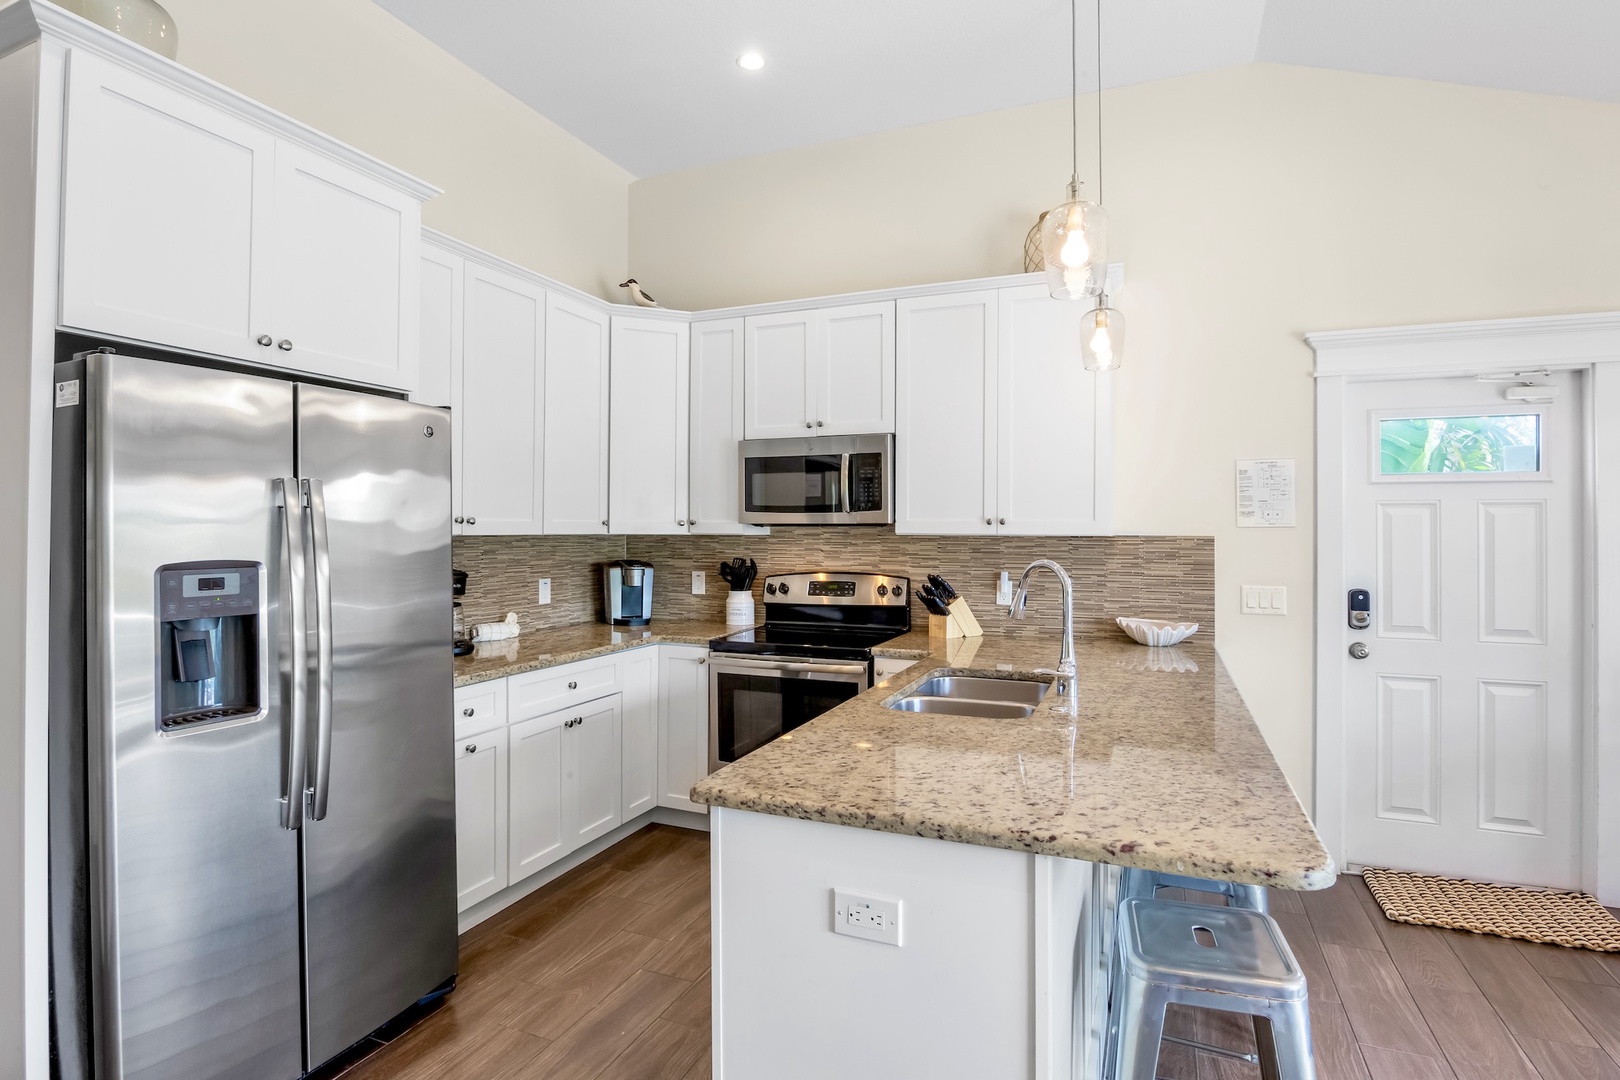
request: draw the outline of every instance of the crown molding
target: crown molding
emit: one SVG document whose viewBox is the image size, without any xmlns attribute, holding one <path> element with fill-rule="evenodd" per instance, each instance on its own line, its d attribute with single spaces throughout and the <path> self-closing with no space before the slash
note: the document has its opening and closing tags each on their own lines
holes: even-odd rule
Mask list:
<svg viewBox="0 0 1620 1080">
<path fill-rule="evenodd" d="M 1316 377 L 1478 373 L 1540 367 L 1556 368 L 1583 367 L 1597 362 L 1620 361 L 1620 312 L 1595 313 L 1489 320 L 1308 333 L 1303 337 L 1315 353 Z"/>
<path fill-rule="evenodd" d="M 255 125 L 373 177 L 423 202 L 441 193 L 441 189 L 193 71 L 107 29 L 43 0 L 15 0 L 0 10 L 0 55 L 38 39 L 49 39 L 76 50 L 89 52 L 141 73 L 180 92 L 235 115 Z"/>
</svg>

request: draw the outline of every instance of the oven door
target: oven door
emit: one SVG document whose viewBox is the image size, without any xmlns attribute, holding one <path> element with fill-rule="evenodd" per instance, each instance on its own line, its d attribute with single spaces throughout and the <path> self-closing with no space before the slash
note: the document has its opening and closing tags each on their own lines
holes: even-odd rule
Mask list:
<svg viewBox="0 0 1620 1080">
<path fill-rule="evenodd" d="M 893 522 L 893 434 L 742 441 L 739 445 L 739 519 L 746 524 L 881 524 Z"/>
<path fill-rule="evenodd" d="M 716 653 L 710 657 L 710 773 L 860 694 L 871 685 L 869 664 L 857 662 L 827 662 L 730 656 Z"/>
</svg>

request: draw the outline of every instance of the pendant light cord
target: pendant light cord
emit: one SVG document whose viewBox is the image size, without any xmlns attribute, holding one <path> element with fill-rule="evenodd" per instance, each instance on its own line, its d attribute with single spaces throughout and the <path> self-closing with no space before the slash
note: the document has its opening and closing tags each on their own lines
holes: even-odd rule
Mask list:
<svg viewBox="0 0 1620 1080">
<path fill-rule="evenodd" d="M 1102 107 L 1103 79 L 1101 65 L 1101 18 L 1102 0 L 1096 0 L 1096 57 L 1097 79 L 1097 135 L 1098 157 L 1098 206 L 1103 205 L 1103 111 Z"/>
<path fill-rule="evenodd" d="M 1071 185 L 1077 189 L 1078 181 L 1078 119 L 1077 115 L 1078 81 L 1077 0 L 1071 0 L 1071 156 L 1072 160 Z"/>
</svg>

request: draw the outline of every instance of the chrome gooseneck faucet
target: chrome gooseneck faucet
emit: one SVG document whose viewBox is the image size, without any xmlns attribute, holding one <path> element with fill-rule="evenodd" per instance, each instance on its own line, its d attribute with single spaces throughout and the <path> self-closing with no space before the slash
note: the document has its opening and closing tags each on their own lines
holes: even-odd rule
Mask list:
<svg viewBox="0 0 1620 1080">
<path fill-rule="evenodd" d="M 1061 695 L 1073 695 L 1077 689 L 1077 672 L 1074 653 L 1073 616 L 1073 588 L 1071 576 L 1056 562 L 1044 558 L 1033 562 L 1024 570 L 1008 609 L 1009 617 L 1020 619 L 1024 617 L 1027 598 L 1027 587 L 1031 577 L 1036 570 L 1044 568 L 1053 572 L 1061 583 L 1063 595 L 1063 633 L 1056 675 L 1055 689 Z"/>
</svg>

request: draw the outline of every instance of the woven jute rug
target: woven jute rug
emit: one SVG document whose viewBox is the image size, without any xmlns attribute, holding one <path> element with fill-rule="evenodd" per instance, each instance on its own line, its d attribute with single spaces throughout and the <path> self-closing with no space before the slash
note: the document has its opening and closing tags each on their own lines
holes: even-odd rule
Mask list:
<svg viewBox="0 0 1620 1080">
<path fill-rule="evenodd" d="M 1482 883 L 1368 867 L 1361 874 L 1377 902 L 1390 920 L 1606 952 L 1620 952 L 1620 921 L 1589 894 L 1574 892 L 1547 892 L 1519 887 Z"/>
</svg>

